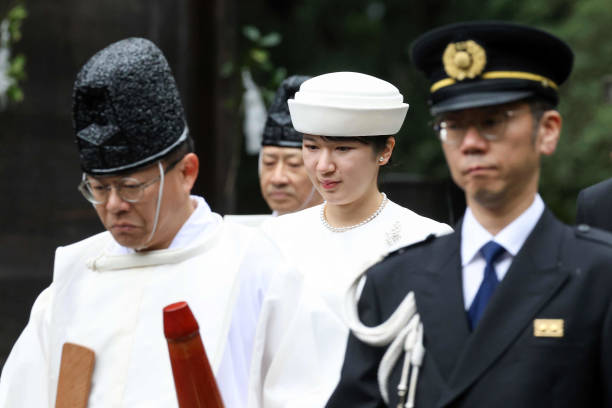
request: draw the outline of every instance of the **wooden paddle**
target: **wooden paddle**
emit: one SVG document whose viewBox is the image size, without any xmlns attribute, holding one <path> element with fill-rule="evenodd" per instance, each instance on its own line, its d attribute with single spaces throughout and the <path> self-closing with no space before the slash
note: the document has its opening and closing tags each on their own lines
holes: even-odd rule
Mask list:
<svg viewBox="0 0 612 408">
<path fill-rule="evenodd" d="M 66 342 L 63 346 L 57 390 L 56 402 L 55 408 L 87 408 L 91 384 L 91 380 L 95 362 L 95 354 L 93 350 L 73 343 Z"/>
</svg>

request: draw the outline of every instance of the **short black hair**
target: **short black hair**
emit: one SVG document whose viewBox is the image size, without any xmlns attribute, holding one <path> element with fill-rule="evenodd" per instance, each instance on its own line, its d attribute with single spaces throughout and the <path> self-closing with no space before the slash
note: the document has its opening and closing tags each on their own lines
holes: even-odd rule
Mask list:
<svg viewBox="0 0 612 408">
<path fill-rule="evenodd" d="M 556 108 L 555 104 L 546 99 L 536 96 L 531 98 L 525 99 L 524 102 L 528 104 L 534 118 L 537 123 L 544 113 L 545 112 L 551 110 L 555 110 Z"/>
<path fill-rule="evenodd" d="M 188 135 L 187 139 L 168 154 L 162 158 L 163 163 L 166 164 L 174 162 L 179 160 L 186 155 L 190 153 L 194 152 L 194 143 L 192 138 Z"/>
</svg>

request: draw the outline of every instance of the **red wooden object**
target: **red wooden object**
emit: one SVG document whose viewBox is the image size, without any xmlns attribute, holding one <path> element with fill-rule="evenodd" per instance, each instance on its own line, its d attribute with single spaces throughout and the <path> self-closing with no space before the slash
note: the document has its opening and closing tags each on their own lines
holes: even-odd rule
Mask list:
<svg viewBox="0 0 612 408">
<path fill-rule="evenodd" d="M 163 309 L 164 323 L 164 333 L 167 341 L 179 406 L 181 408 L 224 408 L 223 403 L 199 333 L 199 326 L 186 302 L 178 302 L 167 306 Z"/>
</svg>

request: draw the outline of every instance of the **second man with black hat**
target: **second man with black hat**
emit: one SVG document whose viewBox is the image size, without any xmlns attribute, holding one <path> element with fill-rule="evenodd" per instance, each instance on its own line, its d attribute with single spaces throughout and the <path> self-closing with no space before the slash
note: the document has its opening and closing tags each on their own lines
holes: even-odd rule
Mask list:
<svg viewBox="0 0 612 408">
<path fill-rule="evenodd" d="M 276 215 L 281 215 L 301 210 L 321 203 L 322 199 L 309 178 L 305 168 L 302 156 L 302 134 L 294 129 L 291 120 L 287 100 L 292 98 L 299 89 L 300 85 L 310 77 L 304 76 L 291 76 L 283 81 L 278 90 L 274 101 L 268 112 L 268 116 L 264 131 L 259 161 L 259 173 L 261 192 L 266 202 Z"/>
</svg>

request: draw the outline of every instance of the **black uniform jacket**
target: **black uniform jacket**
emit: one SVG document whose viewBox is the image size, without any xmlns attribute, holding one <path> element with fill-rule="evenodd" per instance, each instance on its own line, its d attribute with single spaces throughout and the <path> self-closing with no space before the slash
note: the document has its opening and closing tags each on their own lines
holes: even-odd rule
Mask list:
<svg viewBox="0 0 612 408">
<path fill-rule="evenodd" d="M 596 229 L 567 227 L 558 220 L 546 209 L 534 229 L 513 261 L 504 279 L 500 282 L 475 330 L 470 333 L 463 301 L 459 231 L 409 248 L 402 253 L 390 256 L 369 270 L 359 305 L 361 319 L 367 325 L 377 325 L 386 320 L 410 290 L 414 291 L 418 308 L 424 327 L 425 358 L 418 381 L 416 399 L 416 408 L 453 407 L 539 408 L 556 407 L 612 407 L 612 235 Z M 340 382 L 326 407 L 386 407 L 379 393 L 376 375 L 378 366 L 386 348 L 366 345 L 350 335 Z M 534 336 L 534 319 L 563 319 L 563 337 Z M 402 354 L 389 379 L 390 407 L 396 408 L 400 369 L 403 359 Z"/>
<path fill-rule="evenodd" d="M 585 224 L 612 231 L 612 178 L 586 188 L 579 193 L 577 204 L 577 215 L 576 222 Z"/>
</svg>

